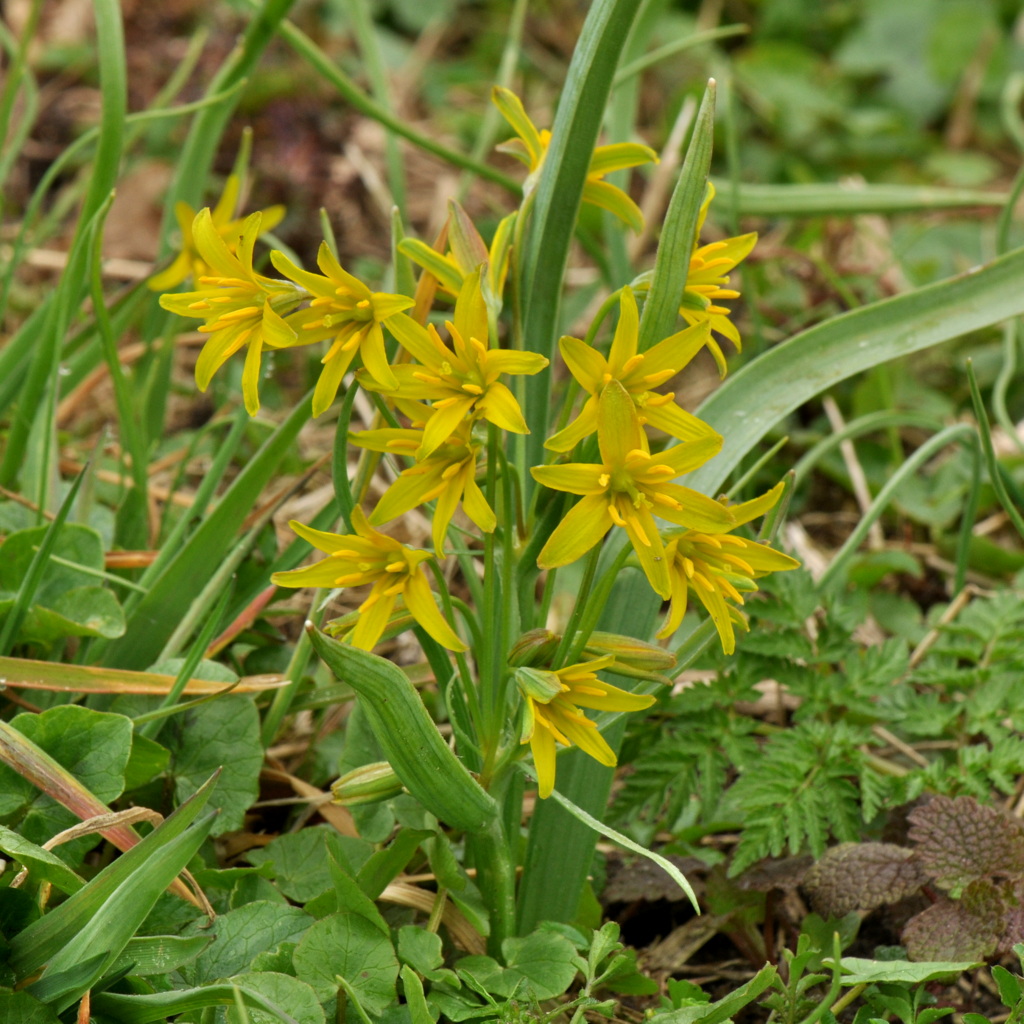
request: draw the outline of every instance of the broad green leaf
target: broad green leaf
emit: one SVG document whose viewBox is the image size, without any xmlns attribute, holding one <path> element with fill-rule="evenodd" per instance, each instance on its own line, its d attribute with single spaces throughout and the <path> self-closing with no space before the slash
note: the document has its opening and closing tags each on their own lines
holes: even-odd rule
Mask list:
<svg viewBox="0 0 1024 1024">
<path fill-rule="evenodd" d="M 0 987 L 0 1024 L 62 1024 L 54 1009 L 41 1002 L 27 991 L 13 991 L 8 988 Z"/>
<path fill-rule="evenodd" d="M 35 594 L 35 602 L 49 606 L 67 590 L 95 583 L 95 576 L 86 570 L 99 571 L 104 570 L 104 553 L 102 540 L 98 532 L 81 524 L 67 523 L 59 533 L 52 548 L 51 555 L 84 567 L 79 569 L 51 560 L 44 569 Z M 0 590 L 17 591 L 49 527 L 41 526 L 10 533 L 0 547 L 4 557 L 0 561 Z"/>
<path fill-rule="evenodd" d="M 284 1008 L 300 1024 L 325 1024 L 325 1015 L 314 991 L 308 984 L 291 976 L 276 972 L 258 972 L 238 975 L 229 980 L 243 987 L 248 991 L 261 995 L 277 1006 Z M 247 1020 L 243 1020 L 236 1006 L 227 1009 L 227 1024 L 281 1024 L 279 1016 L 258 1008 L 250 1008 L 247 1012 Z"/>
<path fill-rule="evenodd" d="M 371 1015 L 381 1014 L 395 998 L 398 963 L 390 941 L 373 924 L 357 914 L 338 913 L 316 922 L 303 937 L 292 956 L 297 976 L 312 985 L 322 1003 L 336 996 L 339 987 L 335 976 L 341 976 L 352 988 L 365 1010 Z"/>
<path fill-rule="evenodd" d="M 758 997 L 772 982 L 777 975 L 777 970 L 772 964 L 766 964 L 751 980 L 716 1002 L 708 1004 L 686 1006 L 664 1013 L 655 1014 L 651 1019 L 651 1024 L 723 1024 Z"/>
<path fill-rule="evenodd" d="M 843 972 L 842 985 L 847 986 L 885 982 L 911 984 L 915 985 L 934 981 L 947 980 L 982 965 L 977 962 L 937 962 L 879 961 L 864 958 L 844 957 L 839 961 Z M 827 966 L 831 960 L 825 960 Z"/>
<path fill-rule="evenodd" d="M 130 753 L 132 730 L 131 721 L 123 716 L 96 711 L 76 705 L 60 705 L 39 714 L 16 715 L 10 725 L 66 769 L 69 774 L 105 805 L 120 795 L 124 786 L 124 774 Z M 35 785 L 6 764 L 0 764 L 0 814 L 6 816 L 21 814 L 19 830 L 28 840 L 41 844 L 59 832 L 80 820 L 51 796 L 39 792 Z M 94 845 L 95 840 L 83 839 L 74 849 Z"/>
<path fill-rule="evenodd" d="M 84 881 L 59 858 L 53 853 L 31 842 L 10 829 L 0 826 L 0 850 L 28 869 L 30 878 L 35 882 L 48 881 L 68 896 L 77 891 L 84 885 Z"/>
<path fill-rule="evenodd" d="M 210 803 L 221 812 L 213 832 L 218 835 L 241 827 L 245 813 L 258 796 L 258 778 L 263 758 L 259 729 L 259 717 L 252 700 L 244 696 L 230 694 L 191 709 L 170 719 L 161 734 L 161 741 L 171 752 L 171 773 L 179 800 L 187 798 L 216 770 L 222 769 Z"/>
<path fill-rule="evenodd" d="M 456 972 L 467 971 L 492 994 L 506 999 L 510 998 L 543 1000 L 553 998 L 565 992 L 576 975 L 578 958 L 574 945 L 566 938 L 558 933 L 537 931 L 527 937 L 506 939 L 501 948 L 507 965 L 503 967 L 489 956 L 471 956 L 460 959 L 456 965 Z"/>
<path fill-rule="evenodd" d="M 170 753 L 164 746 L 135 732 L 133 733 L 131 749 L 124 777 L 124 790 L 128 792 L 144 785 L 166 770 L 170 762 Z"/>
<path fill-rule="evenodd" d="M 835 317 L 800 333 L 757 357 L 729 378 L 699 407 L 699 416 L 724 435 L 722 453 L 687 477 L 687 485 L 710 495 L 719 491 L 731 472 L 776 423 L 810 399 L 859 372 L 1024 313 L 1024 249 L 1018 249 L 975 270 Z"/>
<path fill-rule="evenodd" d="M 198 985 L 230 977 L 247 970 L 255 956 L 273 949 L 285 942 L 296 942 L 313 923 L 311 917 L 299 908 L 268 901 L 258 901 L 235 909 L 218 917 L 211 928 L 202 927 L 196 934 L 215 935 L 215 939 L 183 973 L 189 983 Z"/>
<path fill-rule="evenodd" d="M 346 859 L 339 834 L 328 826 L 314 826 L 278 836 L 261 849 L 249 851 L 245 858 L 256 867 L 268 863 L 272 866 L 276 885 L 284 895 L 298 903 L 304 903 L 332 888 L 333 884 L 330 863 L 331 857 Z"/>
</svg>

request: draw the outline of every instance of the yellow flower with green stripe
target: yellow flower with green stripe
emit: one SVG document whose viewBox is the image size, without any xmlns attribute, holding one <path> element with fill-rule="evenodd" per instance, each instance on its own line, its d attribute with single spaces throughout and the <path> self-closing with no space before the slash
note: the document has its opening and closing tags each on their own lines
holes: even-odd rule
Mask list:
<svg viewBox="0 0 1024 1024">
<path fill-rule="evenodd" d="M 728 533 L 706 534 L 695 529 L 667 535 L 665 552 L 672 586 L 670 609 L 659 637 L 670 637 L 679 627 L 686 612 L 690 591 L 698 598 L 714 622 L 725 654 L 734 654 L 736 644 L 734 627 L 747 628 L 746 618 L 738 608 L 745 603 L 743 595 L 757 590 L 756 579 L 771 572 L 790 570 L 800 566 L 797 560 L 764 544 Z M 771 509 L 781 497 L 784 484 L 780 484 L 757 499 L 730 507 L 737 526 L 749 522 Z"/>
<path fill-rule="evenodd" d="M 263 343 L 275 348 L 288 347 L 301 343 L 295 332 L 282 317 L 305 299 L 306 293 L 291 282 L 278 281 L 256 273 L 253 267 L 253 248 L 262 228 L 262 213 L 254 213 L 245 219 L 235 253 L 231 251 L 216 229 L 209 209 L 204 209 L 194 218 L 193 231 L 196 248 L 211 272 L 199 277 L 196 291 L 161 295 L 159 305 L 175 314 L 207 321 L 197 330 L 210 335 L 198 358 L 195 374 L 200 391 L 206 390 L 214 374 L 235 352 L 247 347 L 242 379 L 244 405 L 251 416 L 259 410 L 258 388 Z"/>
<path fill-rule="evenodd" d="M 389 319 L 388 329 L 420 365 L 402 364 L 391 367 L 398 385 L 391 389 L 374 380 L 360 376 L 360 382 L 369 389 L 402 398 L 430 402 L 433 413 L 425 424 L 422 443 L 416 454 L 419 459 L 426 458 L 450 437 L 462 423 L 484 419 L 507 431 L 524 434 L 529 432 L 519 404 L 509 388 L 498 379 L 502 374 L 536 374 L 548 365 L 548 360 L 538 353 L 491 348 L 487 308 L 481 293 L 480 268 L 466 278 L 456 303 L 453 320 L 446 324 L 452 339 L 451 348 L 444 343 L 433 324 L 424 327 L 403 313 Z"/>
<path fill-rule="evenodd" d="M 442 557 L 448 528 L 460 503 L 467 517 L 484 533 L 492 533 L 497 524 L 496 517 L 476 480 L 478 460 L 482 445 L 474 441 L 468 428 L 464 424 L 429 455 L 404 470 L 378 501 L 368 520 L 373 526 L 386 523 L 427 502 L 437 499 L 432 518 L 432 537 L 436 554 Z M 385 453 L 415 457 L 423 442 L 423 429 L 405 428 L 385 428 L 351 433 L 348 438 L 358 446 Z"/>
<path fill-rule="evenodd" d="M 398 385 L 387 359 L 382 328 L 392 317 L 413 305 L 413 299 L 403 295 L 371 291 L 369 287 L 343 269 L 325 241 L 319 249 L 317 262 L 322 274 L 311 273 L 298 267 L 281 252 L 271 252 L 271 260 L 278 271 L 301 286 L 313 297 L 309 307 L 293 314 L 287 322 L 297 332 L 300 345 L 326 340 L 331 344 L 321 361 L 324 365 L 313 395 L 313 416 L 319 416 L 332 404 L 344 375 L 358 353 L 368 374 L 386 387 L 393 388 Z"/>
<path fill-rule="evenodd" d="M 181 238 L 181 250 L 172 263 L 149 280 L 147 286 L 154 291 L 166 291 L 176 287 L 190 277 L 196 280 L 210 272 L 210 267 L 199 252 L 193 233 L 193 224 L 198 211 L 185 201 L 177 201 L 174 212 Z M 231 252 L 243 230 L 243 219 L 234 217 L 240 194 L 241 182 L 238 175 L 233 174 L 228 177 L 221 197 L 211 213 L 213 226 Z M 261 211 L 261 234 L 270 231 L 284 218 L 285 206 L 276 205 Z"/>
<path fill-rule="evenodd" d="M 643 216 L 637 204 L 621 189 L 601 179 L 609 173 L 651 162 L 659 163 L 657 155 L 650 147 L 637 143 L 618 143 L 596 147 L 590 161 L 582 193 L 582 201 L 610 212 L 636 231 L 643 229 Z M 520 99 L 509 90 L 496 85 L 492 90 L 492 101 L 518 136 L 498 146 L 499 151 L 508 153 L 526 165 L 530 173 L 523 185 L 524 195 L 528 195 L 533 189 L 550 145 L 551 135 L 549 130 L 538 130 L 527 114 Z"/>
<path fill-rule="evenodd" d="M 601 541 L 613 525 L 624 528 L 653 590 L 666 599 L 671 595 L 671 583 L 655 516 L 675 524 L 712 533 L 726 532 L 736 519 L 723 504 L 672 481 L 702 465 L 719 451 L 722 439 L 716 434 L 680 444 L 652 456 L 632 398 L 618 380 L 612 380 L 602 390 L 598 405 L 598 438 L 601 464 L 570 463 L 532 468 L 533 479 L 547 487 L 583 496 L 552 533 L 537 558 L 540 568 L 554 568 L 576 561 Z"/>
<path fill-rule="evenodd" d="M 630 693 L 597 678 L 596 672 L 611 665 L 615 658 L 607 656 L 553 670 L 525 667 L 516 669 L 513 674 L 526 706 L 520 742 L 530 744 L 538 779 L 538 795 L 547 799 L 555 784 L 557 746 L 576 746 L 602 764 L 613 768 L 617 763 L 616 756 L 593 722 L 581 709 L 629 712 L 645 709 L 655 703 L 655 696 Z"/>
<path fill-rule="evenodd" d="M 270 579 L 275 585 L 289 587 L 345 588 L 371 585 L 370 594 L 360 606 L 358 619 L 348 639 L 354 647 L 370 651 L 380 639 L 399 600 L 422 628 L 439 643 L 450 650 L 463 652 L 467 648 L 438 609 L 422 564 L 432 557 L 429 552 L 411 548 L 371 527 L 359 506 L 353 509 L 351 520 L 355 534 L 343 535 L 317 530 L 295 521 L 289 523 L 295 532 L 328 557 L 307 567 L 274 573 Z"/>
<path fill-rule="evenodd" d="M 637 407 L 641 421 L 682 441 L 693 441 L 711 437 L 721 439 L 711 427 L 675 403 L 673 392 L 661 393 L 655 390 L 677 374 L 707 342 L 710 328 L 706 323 L 698 324 L 670 336 L 642 354 L 638 353 L 639 314 L 636 299 L 631 288 L 627 287 L 621 291 L 619 319 L 607 357 L 583 340 L 568 336 L 560 340 L 560 351 L 571 373 L 589 396 L 576 419 L 545 442 L 545 448 L 556 451 L 566 451 L 598 429 L 598 412 L 600 393 L 611 380 L 617 380 L 632 398 Z"/>
</svg>

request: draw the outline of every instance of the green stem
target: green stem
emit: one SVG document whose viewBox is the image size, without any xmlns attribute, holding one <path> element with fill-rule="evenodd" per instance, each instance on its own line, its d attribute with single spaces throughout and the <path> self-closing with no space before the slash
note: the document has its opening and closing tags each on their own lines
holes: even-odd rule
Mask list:
<svg viewBox="0 0 1024 1024">
<path fill-rule="evenodd" d="M 586 605 L 591 594 L 601 552 L 601 545 L 597 544 L 590 551 L 584 569 L 584 573 L 572 612 L 552 662 L 552 669 L 558 669 L 569 662 L 568 654 L 575 649 L 574 638 L 581 622 Z"/>
<path fill-rule="evenodd" d="M 490 912 L 490 932 L 487 942 L 488 953 L 495 958 L 501 958 L 504 939 L 514 934 L 515 922 L 515 864 L 510 855 L 509 843 L 499 818 L 495 818 L 485 832 L 472 837 L 478 874 L 477 879 Z"/>
<path fill-rule="evenodd" d="M 264 746 L 269 747 L 277 736 L 284 717 L 288 712 L 296 695 L 312 651 L 308 632 L 303 628 L 285 672 L 289 684 L 277 691 L 264 719 L 261 731 L 261 739 Z M 321 600 L 321 590 L 316 590 L 311 597 L 309 619 L 319 626 L 322 621 L 324 612 L 317 612 L 316 609 Z"/>
</svg>

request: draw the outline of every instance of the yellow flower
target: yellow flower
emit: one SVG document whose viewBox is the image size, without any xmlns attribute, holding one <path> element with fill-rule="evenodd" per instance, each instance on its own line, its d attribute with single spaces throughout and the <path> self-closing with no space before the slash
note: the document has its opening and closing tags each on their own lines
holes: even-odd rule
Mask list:
<svg viewBox="0 0 1024 1024">
<path fill-rule="evenodd" d="M 301 344 L 330 339 L 329 350 L 321 361 L 324 367 L 314 392 L 313 415 L 318 417 L 332 404 L 343 377 L 358 352 L 368 373 L 385 387 L 396 388 L 397 382 L 387 361 L 382 328 L 392 316 L 413 306 L 413 300 L 403 295 L 371 291 L 367 286 L 345 271 L 324 241 L 320 247 L 317 262 L 323 274 L 311 273 L 298 267 L 281 252 L 271 252 L 271 260 L 278 271 L 302 287 L 313 297 L 309 307 L 290 316 L 287 324 L 297 330 Z"/>
<path fill-rule="evenodd" d="M 211 272 L 210 268 L 199 252 L 194 239 L 193 228 L 196 212 L 187 202 L 179 201 L 175 206 L 175 215 L 181 236 L 181 251 L 170 265 L 149 280 L 148 287 L 154 291 L 169 291 L 190 277 L 196 279 Z M 223 194 L 211 213 L 214 228 L 231 251 L 243 229 L 243 220 L 233 217 L 238 201 L 241 183 L 238 175 L 232 174 L 227 179 Z M 281 204 L 262 210 L 261 233 L 271 231 L 282 219 L 286 210 Z"/>
<path fill-rule="evenodd" d="M 709 181 L 706 198 L 702 204 L 681 307 L 679 313 L 690 325 L 707 323 L 711 330 L 728 338 L 740 351 L 741 339 L 738 330 L 729 318 L 730 308 L 717 304 L 722 300 L 738 298 L 740 293 L 727 287 L 729 283 L 729 274 L 752 250 L 757 240 L 757 233 L 749 233 L 698 247 L 699 235 L 704 224 L 709 206 L 715 194 L 714 186 Z M 725 357 L 716 342 L 709 338 L 708 345 L 723 378 L 726 371 Z"/>
<path fill-rule="evenodd" d="M 546 799 L 554 789 L 557 744 L 567 746 L 575 745 L 602 764 L 613 768 L 617 763 L 616 756 L 594 724 L 580 708 L 630 712 L 647 708 L 655 702 L 654 696 L 630 693 L 598 679 L 595 673 L 611 664 L 614 659 L 611 655 L 564 667 L 554 671 L 527 667 L 515 669 L 514 676 L 526 704 L 521 742 L 530 743 L 537 775 L 539 796 Z"/>
<path fill-rule="evenodd" d="M 425 328 L 403 313 L 389 320 L 388 328 L 399 342 L 421 365 L 402 364 L 392 367 L 398 388 L 386 388 L 376 381 L 359 378 L 364 387 L 409 399 L 431 401 L 434 412 L 426 422 L 417 458 L 426 458 L 450 437 L 461 423 L 483 418 L 503 429 L 516 433 L 529 433 L 517 400 L 507 386 L 497 379 L 502 373 L 535 374 L 549 364 L 547 358 L 535 353 L 490 348 L 487 309 L 482 297 L 479 269 L 466 278 L 455 307 L 454 321 L 446 323 L 454 347 L 445 346 L 433 324 Z"/>
<path fill-rule="evenodd" d="M 608 173 L 650 162 L 658 163 L 657 154 L 648 146 L 636 143 L 619 143 L 597 147 L 592 156 L 582 194 L 582 201 L 609 211 L 636 231 L 643 229 L 643 216 L 638 206 L 624 191 L 601 179 Z M 526 165 L 530 172 L 523 187 L 525 196 L 533 189 L 549 147 L 551 134 L 548 130 L 538 130 L 527 114 L 520 99 L 508 89 L 496 85 L 492 90 L 492 100 L 518 137 L 510 140 L 497 147 L 500 151 L 508 153 Z"/>
<path fill-rule="evenodd" d="M 263 342 L 276 348 L 299 344 L 295 331 L 281 318 L 305 297 L 305 292 L 289 282 L 277 281 L 256 273 L 253 268 L 253 248 L 261 230 L 262 213 L 254 213 L 245 219 L 235 254 L 230 250 L 215 228 L 210 210 L 205 208 L 194 218 L 193 229 L 195 245 L 211 272 L 199 277 L 196 291 L 161 295 L 159 305 L 175 314 L 206 320 L 198 331 L 211 334 L 198 357 L 195 373 L 200 390 L 205 391 L 217 369 L 232 355 L 247 345 L 242 384 L 245 407 L 251 416 L 259 410 L 258 389 Z"/>
<path fill-rule="evenodd" d="M 669 482 L 698 467 L 718 452 L 722 439 L 716 434 L 675 446 L 652 456 L 633 401 L 620 382 L 613 379 L 602 391 L 598 406 L 598 440 L 602 464 L 573 463 L 532 468 L 533 478 L 546 487 L 583 496 L 552 533 L 537 559 L 540 568 L 554 568 L 575 561 L 599 543 L 613 524 L 624 528 L 653 589 L 667 600 L 671 593 L 670 580 L 655 515 L 676 524 L 712 533 L 725 532 L 735 521 L 733 514 L 720 503 L 686 487 Z"/>
<path fill-rule="evenodd" d="M 430 500 L 437 499 L 432 521 L 432 537 L 436 554 L 441 558 L 450 522 L 460 502 L 467 516 L 486 534 L 496 528 L 496 517 L 476 481 L 477 461 L 482 446 L 473 440 L 467 427 L 463 425 L 428 456 L 402 472 L 380 499 L 370 516 L 371 525 L 383 524 Z M 414 457 L 422 445 L 423 429 L 386 428 L 349 434 L 350 440 L 357 445 L 376 451 Z"/>
<path fill-rule="evenodd" d="M 694 592 L 716 625 L 724 653 L 733 654 L 736 645 L 734 625 L 747 629 L 746 618 L 736 605 L 744 605 L 743 593 L 757 590 L 754 580 L 771 572 L 795 569 L 801 564 L 795 559 L 764 544 L 726 533 L 709 534 L 689 530 L 668 536 L 665 553 L 672 585 L 671 604 L 663 629 L 658 633 L 659 638 L 670 636 L 677 630 L 686 612 L 689 592 Z M 784 484 L 780 484 L 755 500 L 731 507 L 737 525 L 749 522 L 771 509 L 780 498 Z"/>
<path fill-rule="evenodd" d="M 567 336 L 560 339 L 560 351 L 572 374 L 589 396 L 576 419 L 545 442 L 545 448 L 556 451 L 568 451 L 577 443 L 597 430 L 599 398 L 604 387 L 613 379 L 620 383 L 636 404 L 641 421 L 686 442 L 711 437 L 721 439 L 711 427 L 676 404 L 673 392 L 659 393 L 653 390 L 675 376 L 707 342 L 710 328 L 706 323 L 695 325 L 665 339 L 644 353 L 638 354 L 639 315 L 636 300 L 631 287 L 622 289 L 620 300 L 620 316 L 607 359 L 596 349 L 582 340 Z"/>
<path fill-rule="evenodd" d="M 449 650 L 463 651 L 467 648 L 438 610 L 422 564 L 431 557 L 429 552 L 410 548 L 370 527 L 362 510 L 357 505 L 351 516 L 355 535 L 341 535 L 317 530 L 294 521 L 289 522 L 293 530 L 328 557 L 310 566 L 272 574 L 271 581 L 278 586 L 334 588 L 373 585 L 370 594 L 360 607 L 358 619 L 349 639 L 353 646 L 370 651 L 380 638 L 400 596 L 408 611 L 430 636 Z"/>
</svg>

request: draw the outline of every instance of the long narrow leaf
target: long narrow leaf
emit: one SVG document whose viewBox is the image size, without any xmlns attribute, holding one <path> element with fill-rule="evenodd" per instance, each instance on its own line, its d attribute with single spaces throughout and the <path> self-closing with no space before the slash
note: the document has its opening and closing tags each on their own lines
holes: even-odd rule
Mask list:
<svg viewBox="0 0 1024 1024">
<path fill-rule="evenodd" d="M 116 667 L 142 669 L 154 662 L 199 591 L 211 577 L 223 556 L 223 552 L 231 547 L 239 526 L 257 503 L 259 496 L 283 458 L 287 455 L 299 431 L 310 416 L 311 400 L 307 396 L 267 440 L 236 479 L 214 510 L 178 552 L 128 618 L 126 635 L 107 649 L 105 661 Z"/>
<path fill-rule="evenodd" d="M 216 779 L 215 775 L 151 833 L 107 867 L 88 884 L 55 909 L 30 925 L 11 940 L 11 965 L 21 975 L 31 974 L 42 967 L 89 924 L 112 895 L 136 872 L 145 867 L 150 857 L 181 834 L 197 817 L 211 795 Z"/>
</svg>

